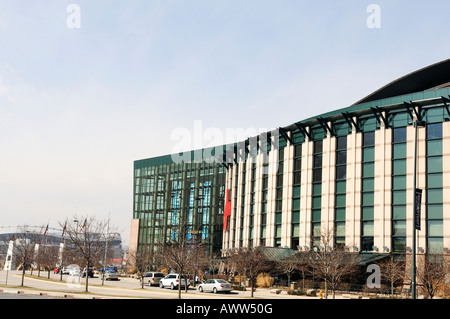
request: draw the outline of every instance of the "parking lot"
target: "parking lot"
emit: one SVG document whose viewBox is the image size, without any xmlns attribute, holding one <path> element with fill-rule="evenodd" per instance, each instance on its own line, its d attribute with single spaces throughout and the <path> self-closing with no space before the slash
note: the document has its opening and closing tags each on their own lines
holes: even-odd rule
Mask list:
<svg viewBox="0 0 450 319">
<path fill-rule="evenodd" d="M 0 271 L 0 289 L 9 290 L 26 290 L 30 288 L 36 293 L 43 291 L 49 292 L 49 295 L 54 292 L 64 296 L 91 298 L 96 296 L 104 298 L 145 298 L 178 299 L 178 291 L 167 288 L 163 289 L 157 286 L 149 287 L 146 284 L 142 290 L 139 279 L 128 277 L 122 277 L 116 281 L 105 281 L 102 286 L 102 278 L 97 275 L 88 279 L 88 287 L 89 295 L 83 296 L 85 289 L 85 278 L 74 277 L 67 275 L 63 275 L 61 282 L 59 274 L 50 273 L 49 280 L 47 272 L 41 272 L 39 278 L 36 270 L 30 278 L 31 272 L 26 272 L 26 276 L 24 282 L 24 288 L 20 287 L 21 281 L 21 271 Z M 189 287 L 186 294 L 182 288 L 182 299 L 220 299 L 249 298 L 251 293 L 248 288 L 247 291 L 233 291 L 230 293 L 223 293 L 199 292 L 195 287 Z M 254 295 L 255 298 L 270 299 L 292 298 L 299 299 L 299 296 L 293 296 L 285 294 L 274 294 L 268 289 L 257 289 Z M 6 277 L 8 277 L 6 286 Z"/>
</svg>

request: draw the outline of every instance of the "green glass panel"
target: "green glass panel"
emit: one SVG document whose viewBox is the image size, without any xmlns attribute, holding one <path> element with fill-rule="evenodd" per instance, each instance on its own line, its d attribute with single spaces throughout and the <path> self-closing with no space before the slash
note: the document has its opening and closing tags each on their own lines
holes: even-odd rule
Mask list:
<svg viewBox="0 0 450 319">
<path fill-rule="evenodd" d="M 427 172 L 429 173 L 442 172 L 442 156 L 437 156 L 439 157 L 428 157 L 427 160 Z"/>
<path fill-rule="evenodd" d="M 299 186 L 294 186 L 293 189 L 293 196 L 294 198 L 302 196 L 301 195 L 301 187 Z"/>
<path fill-rule="evenodd" d="M 317 208 L 315 209 L 321 208 L 321 196 L 316 196 L 312 198 L 312 208 Z"/>
<path fill-rule="evenodd" d="M 374 234 L 374 225 L 373 221 L 368 221 L 370 222 L 363 222 L 362 225 L 362 236 L 373 236 Z"/>
<path fill-rule="evenodd" d="M 316 224 L 312 224 L 312 235 L 315 237 L 320 237 L 321 233 L 321 224 L 319 223 L 314 223 Z"/>
<path fill-rule="evenodd" d="M 322 191 L 322 187 L 321 183 L 319 184 L 313 184 L 313 195 L 321 195 Z"/>
<path fill-rule="evenodd" d="M 431 124 L 427 125 L 426 130 L 427 128 L 427 139 L 438 139 L 442 138 L 442 123 L 438 123 L 436 124 Z"/>
<path fill-rule="evenodd" d="M 406 174 L 407 170 L 406 160 L 393 160 L 392 163 L 393 164 L 392 169 L 393 174 L 398 175 L 402 175 Z"/>
<path fill-rule="evenodd" d="M 346 121 L 342 123 L 334 123 L 333 126 L 333 130 L 336 136 L 342 136 L 347 135 L 351 132 L 351 128 Z"/>
<path fill-rule="evenodd" d="M 299 225 L 297 224 L 293 224 L 292 227 L 292 237 L 299 237 Z"/>
<path fill-rule="evenodd" d="M 436 139 L 438 140 L 433 140 L 427 141 L 427 156 L 431 156 L 442 155 L 443 151 L 442 140 L 440 139 Z"/>
<path fill-rule="evenodd" d="M 294 132 L 292 136 L 293 143 L 296 145 L 300 144 L 304 142 L 305 138 L 303 134 L 299 132 Z"/>
<path fill-rule="evenodd" d="M 392 186 L 393 190 L 399 190 L 406 189 L 406 176 L 393 176 L 392 179 Z"/>
<path fill-rule="evenodd" d="M 362 153 L 362 161 L 364 162 L 373 161 L 374 159 L 374 151 L 375 151 L 374 147 L 366 147 L 368 148 L 363 148 Z"/>
<path fill-rule="evenodd" d="M 443 219 L 443 206 L 434 204 L 435 205 L 427 205 L 427 218 L 430 219 Z"/>
<path fill-rule="evenodd" d="M 396 220 L 401 219 L 406 219 L 406 206 L 393 206 L 392 209 L 392 219 Z"/>
<path fill-rule="evenodd" d="M 292 214 L 292 223 L 299 223 L 300 219 L 300 212 L 298 211 L 293 211 Z"/>
<path fill-rule="evenodd" d="M 335 210 L 335 220 L 336 222 L 341 221 L 345 221 L 346 216 L 346 212 L 345 208 L 340 208 Z"/>
<path fill-rule="evenodd" d="M 335 236 L 345 236 L 345 222 L 338 222 L 340 223 L 335 223 Z"/>
<path fill-rule="evenodd" d="M 321 210 L 313 210 L 312 213 L 312 222 L 320 222 L 321 220 Z"/>
<path fill-rule="evenodd" d="M 374 205 L 374 193 L 372 192 L 368 192 L 370 193 L 362 193 L 362 206 L 369 206 Z"/>
<path fill-rule="evenodd" d="M 366 220 L 373 220 L 374 218 L 374 208 L 372 207 L 363 207 L 361 210 L 361 217 L 363 221 Z"/>
<path fill-rule="evenodd" d="M 276 224 L 281 224 L 282 220 L 282 214 L 280 213 L 276 213 Z"/>
<path fill-rule="evenodd" d="M 345 194 L 346 192 L 346 181 L 340 181 L 336 182 L 336 188 L 335 193 L 338 194 Z"/>
<path fill-rule="evenodd" d="M 375 117 L 369 117 L 371 118 L 363 119 L 361 121 L 361 126 L 360 124 L 361 131 L 365 132 L 369 132 L 374 131 L 377 129 L 378 125 L 378 123 Z"/>
<path fill-rule="evenodd" d="M 429 220 L 427 223 L 427 235 L 431 237 L 438 237 L 443 236 L 443 221 L 441 220 Z"/>
<path fill-rule="evenodd" d="M 426 111 L 426 122 L 429 123 L 436 123 L 443 122 L 444 120 L 444 108 L 442 107 L 439 107 L 435 108 L 431 108 Z"/>
<path fill-rule="evenodd" d="M 346 203 L 346 196 L 345 194 L 343 195 L 335 195 L 335 207 L 345 207 Z"/>
<path fill-rule="evenodd" d="M 374 179 L 372 178 L 366 178 L 362 180 L 362 191 L 365 192 L 369 192 L 374 191 Z"/>
<path fill-rule="evenodd" d="M 266 238 L 266 226 L 262 226 L 261 229 L 261 237 L 262 239 Z"/>
<path fill-rule="evenodd" d="M 407 151 L 406 143 L 402 143 L 400 144 L 394 144 L 392 148 L 392 158 L 395 159 L 402 159 L 406 158 L 407 153 L 406 149 Z"/>
<path fill-rule="evenodd" d="M 392 201 L 393 205 L 402 205 L 406 204 L 406 191 L 402 191 L 404 190 L 400 191 L 393 191 L 392 194 Z"/>
<path fill-rule="evenodd" d="M 281 225 L 277 225 L 276 228 L 276 232 L 275 237 L 279 237 L 277 238 L 281 237 L 281 232 L 282 228 Z"/>
<path fill-rule="evenodd" d="M 427 203 L 432 204 L 442 203 L 443 199 L 443 193 L 442 189 L 431 189 L 427 190 Z"/>
<path fill-rule="evenodd" d="M 362 166 L 362 171 L 363 177 L 374 177 L 374 163 L 364 163 Z"/>
<path fill-rule="evenodd" d="M 443 181 L 442 174 L 440 173 L 435 173 L 431 174 L 428 174 L 427 177 L 427 187 L 430 188 L 442 188 L 443 186 Z"/>
<path fill-rule="evenodd" d="M 394 221 L 393 224 L 393 236 L 406 236 L 406 221 L 402 220 L 404 221 Z"/>
<path fill-rule="evenodd" d="M 394 114 L 391 120 L 391 124 L 394 128 L 407 126 L 408 124 L 409 118 L 410 118 L 408 113 L 402 112 L 403 113 L 398 113 Z"/>
<path fill-rule="evenodd" d="M 294 199 L 293 202 L 293 210 L 299 210 L 300 208 L 300 199 Z"/>
</svg>

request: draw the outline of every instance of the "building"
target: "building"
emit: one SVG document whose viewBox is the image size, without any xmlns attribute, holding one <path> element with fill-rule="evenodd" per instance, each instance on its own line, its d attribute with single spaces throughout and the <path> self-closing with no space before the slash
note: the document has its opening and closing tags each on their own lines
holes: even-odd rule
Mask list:
<svg viewBox="0 0 450 319">
<path fill-rule="evenodd" d="M 211 150 L 198 150 L 184 153 L 189 157 L 178 158 L 176 154 L 135 161 L 134 166 L 134 191 L 133 220 L 131 224 L 130 241 L 130 254 L 140 249 L 156 250 L 157 246 L 176 239 L 178 230 L 177 226 L 185 225 L 187 230 L 187 238 L 195 242 L 206 242 L 209 253 L 220 252 L 222 240 L 223 208 L 225 189 L 225 167 L 204 154 L 211 154 Z"/>
<path fill-rule="evenodd" d="M 223 146 L 223 154 L 217 154 L 215 163 L 184 161 L 175 164 L 170 155 L 134 162 L 134 207 L 130 246 L 151 245 L 171 238 L 170 225 L 178 224 L 181 216 L 185 216 L 193 232 L 203 239 L 208 238 L 214 250 L 220 247 L 225 252 L 231 249 L 260 246 L 310 250 L 321 246 L 320 237 L 324 231 L 333 233 L 335 245 L 345 246 L 348 251 L 373 253 L 404 252 L 413 248 L 414 210 L 415 188 L 422 189 L 420 217 L 417 224 L 417 251 L 449 251 L 450 242 L 450 60 L 445 60 L 409 74 L 388 84 L 351 106 L 313 117 L 230 146 Z"/>
</svg>

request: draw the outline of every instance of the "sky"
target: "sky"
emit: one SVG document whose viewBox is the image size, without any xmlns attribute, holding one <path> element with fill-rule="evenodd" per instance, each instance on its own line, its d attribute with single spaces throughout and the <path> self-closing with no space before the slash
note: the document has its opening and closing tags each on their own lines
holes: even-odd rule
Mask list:
<svg viewBox="0 0 450 319">
<path fill-rule="evenodd" d="M 180 143 L 180 130 L 191 137 L 182 145 L 185 150 L 213 145 L 206 132 L 210 129 L 223 133 L 214 143 L 230 143 L 237 138 L 231 133 L 238 129 L 265 131 L 350 105 L 384 85 L 406 74 L 449 57 L 450 2 L 443 0 L 370 0 L 276 0 L 69 0 L 19 0 L 0 2 L 0 226 L 32 225 L 58 228 L 61 222 L 74 216 L 91 216 L 101 220 L 110 217 L 112 226 L 121 233 L 125 246 L 129 240 L 129 230 L 133 212 L 133 161 L 173 153 Z"/>
</svg>

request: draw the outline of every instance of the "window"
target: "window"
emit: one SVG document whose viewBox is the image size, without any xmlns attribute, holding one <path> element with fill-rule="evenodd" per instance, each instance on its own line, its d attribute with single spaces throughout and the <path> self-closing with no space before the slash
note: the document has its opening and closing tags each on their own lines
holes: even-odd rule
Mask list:
<svg viewBox="0 0 450 319">
<path fill-rule="evenodd" d="M 300 216 L 301 194 L 301 176 L 302 154 L 302 145 L 294 145 L 294 166 L 293 177 L 294 179 L 293 184 L 292 217 L 292 233 L 291 248 L 295 249 L 299 242 L 299 230 Z"/>
<path fill-rule="evenodd" d="M 441 253 L 443 248 L 443 184 L 442 175 L 443 167 L 442 156 L 443 152 L 442 143 L 442 123 L 435 123 L 426 125 L 426 134 L 427 158 L 426 163 L 427 177 L 426 192 L 427 224 L 426 228 L 427 232 L 427 246 L 429 252 L 436 253 Z M 436 113 L 436 109 L 427 110 L 427 115 L 432 112 Z"/>
<path fill-rule="evenodd" d="M 372 131 L 363 133 L 362 148 L 362 173 L 361 180 L 362 184 L 361 203 L 361 247 L 362 251 L 373 251 L 373 230 L 374 218 L 373 214 L 374 208 L 374 182 L 375 164 L 374 160 L 375 158 L 374 154 L 375 150 L 374 146 L 375 144 L 375 132 Z"/>
<path fill-rule="evenodd" d="M 407 132 L 406 127 L 392 128 L 392 208 L 392 248 L 394 252 L 404 252 L 406 241 L 406 199 L 407 187 L 406 182 L 407 166 L 406 156 L 407 158 L 406 150 Z"/>
</svg>

